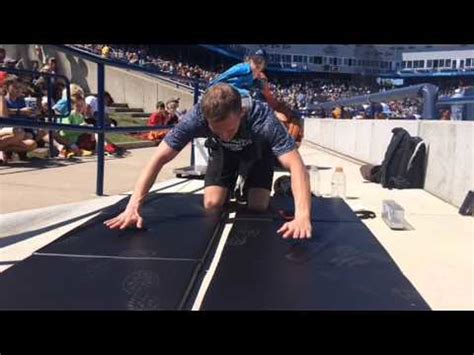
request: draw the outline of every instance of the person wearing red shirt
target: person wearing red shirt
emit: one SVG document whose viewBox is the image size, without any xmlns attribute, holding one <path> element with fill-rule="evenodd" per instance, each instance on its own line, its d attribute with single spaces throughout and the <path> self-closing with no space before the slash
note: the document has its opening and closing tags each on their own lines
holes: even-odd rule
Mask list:
<svg viewBox="0 0 474 355">
<path fill-rule="evenodd" d="M 156 126 L 166 125 L 168 121 L 168 115 L 165 106 L 164 102 L 158 101 L 156 106 L 156 110 L 149 118 L 147 125 L 151 127 Z M 147 136 L 147 139 L 154 141 L 161 141 L 168 132 L 167 128 L 159 131 L 150 131 Z"/>
</svg>

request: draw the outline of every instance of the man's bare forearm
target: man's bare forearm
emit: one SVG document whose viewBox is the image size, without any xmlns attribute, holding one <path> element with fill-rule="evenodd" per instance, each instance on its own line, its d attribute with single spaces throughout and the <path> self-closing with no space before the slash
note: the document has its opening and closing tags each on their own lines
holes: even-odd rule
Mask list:
<svg viewBox="0 0 474 355">
<path fill-rule="evenodd" d="M 163 166 L 175 157 L 179 153 L 173 150 L 164 142 L 162 142 L 151 160 L 147 164 L 141 173 L 135 186 L 134 191 L 128 205 L 134 207 L 139 207 L 142 203 L 156 179 Z"/>
<path fill-rule="evenodd" d="M 149 162 L 140 175 L 134 189 L 133 193 L 129 202 L 129 206 L 138 207 L 142 204 L 145 198 L 156 179 L 164 164 L 161 162 L 154 159 Z"/>
<path fill-rule="evenodd" d="M 295 218 L 310 218 L 311 214 L 311 195 L 309 181 L 309 177 L 304 165 L 300 164 L 294 164 L 291 169 L 291 182 L 292 190 L 295 202 Z"/>
</svg>

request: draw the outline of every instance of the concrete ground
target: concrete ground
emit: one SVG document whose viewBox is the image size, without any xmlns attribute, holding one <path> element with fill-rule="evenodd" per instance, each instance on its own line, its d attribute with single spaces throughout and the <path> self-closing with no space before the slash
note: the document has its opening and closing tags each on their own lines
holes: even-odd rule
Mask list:
<svg viewBox="0 0 474 355">
<path fill-rule="evenodd" d="M 97 156 L 70 161 L 59 159 L 37 160 L 26 162 L 21 161 L 11 163 L 7 166 L 0 166 L 0 214 L 87 200 L 95 197 L 96 184 L 97 164 Z M 109 196 L 132 190 L 140 172 L 157 147 L 130 149 L 131 154 L 123 158 L 105 158 L 104 181 L 104 195 Z M 173 169 L 190 165 L 191 146 L 187 145 L 175 159 L 166 166 L 158 177 L 157 182 L 164 181 L 174 177 Z"/>
<path fill-rule="evenodd" d="M 405 275 L 434 310 L 474 310 L 474 218 L 458 215 L 458 209 L 423 190 L 387 190 L 376 184 L 364 182 L 359 171 L 360 164 L 305 142 L 300 149 L 305 163 L 332 168 L 320 171 L 321 181 L 321 191 L 324 195 L 330 193 L 330 182 L 334 167 L 341 166 L 345 171 L 347 183 L 347 203 L 355 210 L 362 208 L 372 210 L 377 214 L 377 218 L 363 221 L 391 256 Z M 124 159 L 108 160 L 106 164 L 106 177 L 105 192 L 112 196 L 92 199 L 95 187 L 95 165 L 91 162 L 26 172 L 26 168 L 2 168 L 0 175 L 2 210 L 0 217 L 0 271 L 27 257 L 33 252 L 96 215 L 98 210 L 125 197 L 123 193 L 131 190 L 138 174 L 154 148 L 133 150 L 133 155 Z M 383 199 L 393 199 L 405 208 L 406 219 L 413 229 L 405 231 L 392 231 L 380 218 Z M 172 176 L 170 168 L 189 165 L 189 146 L 157 181 L 162 181 L 154 189 L 181 183 L 166 190 L 182 192 L 191 191 L 202 186 L 202 181 L 185 181 L 181 179 L 167 180 Z M 44 207 L 39 209 L 29 210 L 34 207 Z"/>
</svg>

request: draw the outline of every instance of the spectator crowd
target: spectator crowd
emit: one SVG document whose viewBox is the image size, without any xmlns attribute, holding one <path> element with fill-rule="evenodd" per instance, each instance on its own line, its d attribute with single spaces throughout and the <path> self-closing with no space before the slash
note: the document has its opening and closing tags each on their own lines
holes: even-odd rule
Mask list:
<svg viewBox="0 0 474 355">
<path fill-rule="evenodd" d="M 5 48 L 0 48 L 0 117 L 30 119 L 38 121 L 52 120 L 57 123 L 79 125 L 94 125 L 97 119 L 98 110 L 97 99 L 94 95 L 86 95 L 83 89 L 75 84 L 70 84 L 70 101 L 67 94 L 66 82 L 56 77 L 50 77 L 52 94 L 48 101 L 47 74 L 58 74 L 57 60 L 53 57 L 46 58 L 41 47 L 35 46 L 37 60 L 32 61 L 29 70 L 38 71 L 37 75 L 7 72 L 1 68 L 18 69 L 26 69 L 22 59 L 16 60 L 8 58 Z M 52 141 L 53 156 L 69 159 L 75 156 L 90 156 L 96 148 L 96 138 L 94 134 L 66 130 L 48 131 L 41 129 L 7 127 L 1 126 L 0 131 L 0 164 L 5 164 L 13 160 L 27 160 L 31 158 L 49 158 L 49 149 L 46 149 Z M 108 154 L 122 156 L 128 153 L 111 142 L 106 142 L 105 149 Z M 113 104 L 113 99 L 107 92 L 105 96 L 106 112 L 106 123 L 113 125 L 114 121 L 109 118 L 107 107 Z"/>
<path fill-rule="evenodd" d="M 389 86 L 385 83 L 381 84 L 374 83 L 370 84 L 364 83 L 349 82 L 336 79 L 325 80 L 319 79 L 308 80 L 307 78 L 290 80 L 273 78 L 271 84 L 272 90 L 276 98 L 285 103 L 293 110 L 304 110 L 320 103 L 375 93 L 395 88 Z M 200 79 L 208 83 L 218 76 L 225 68 L 213 71 L 205 70 L 191 63 L 177 62 L 171 59 L 166 59 L 160 56 L 150 54 L 146 46 L 107 45 L 95 44 L 76 44 L 75 46 L 109 59 L 113 59 L 156 69 L 163 72 L 177 75 L 191 79 Z M 361 105 L 357 107 L 337 108 L 335 116 L 339 116 L 338 111 L 341 110 L 343 118 L 378 118 L 417 119 L 421 117 L 422 105 L 421 99 L 408 99 L 386 102 L 375 105 Z M 445 80 L 443 85 L 438 85 L 440 88 L 439 97 L 452 96 L 461 84 L 455 80 Z M 318 116 L 324 116 L 331 117 L 332 113 L 327 113 L 320 109 L 313 112 Z"/>
<path fill-rule="evenodd" d="M 92 95 L 86 95 L 81 87 L 75 84 L 70 85 L 71 100 L 69 106 L 66 93 L 66 83 L 57 77 L 51 78 L 52 98 L 48 104 L 47 74 L 58 74 L 58 64 L 56 58 L 46 56 L 42 46 L 37 45 L 33 48 L 37 57 L 26 66 L 22 58 L 16 59 L 8 58 L 5 48 L 0 48 L 0 117 L 13 117 L 18 116 L 44 120 L 48 117 L 57 117 L 57 122 L 79 125 L 93 125 L 97 117 L 97 98 Z M 322 117 L 364 119 L 370 118 L 383 119 L 421 119 L 422 101 L 416 98 L 347 107 L 337 107 L 328 112 L 321 109 L 313 109 L 317 104 L 361 95 L 365 95 L 391 89 L 384 84 L 344 81 L 337 79 L 284 79 L 272 77 L 270 81 L 271 88 L 276 98 L 294 110 L 303 110 L 311 108 L 313 116 Z M 62 131 L 54 132 L 51 138 L 46 131 L 39 129 L 0 127 L 0 162 L 8 162 L 16 152 L 20 159 L 36 156 L 44 156 L 44 151 L 40 155 L 37 148 L 43 148 L 52 141 L 57 155 L 66 158 L 91 155 L 95 149 L 96 141 L 93 134 L 79 134 L 75 132 Z M 182 77 L 184 83 L 191 79 L 198 79 L 208 84 L 227 68 L 220 67 L 210 71 L 190 62 L 178 61 L 150 53 L 147 46 L 83 44 L 75 44 L 74 46 L 111 60 L 115 60 L 154 69 Z M 180 99 L 172 99 L 167 102 L 158 102 L 155 113 L 149 118 L 148 126 L 175 124 L 183 114 L 178 109 Z M 439 97 L 452 96 L 463 84 L 454 80 L 446 81 L 440 87 Z M 34 70 L 38 75 L 13 75 L 1 70 L 1 68 Z M 105 150 L 111 154 L 123 155 L 125 152 L 108 141 Z M 149 132 L 145 138 L 159 142 L 167 131 Z M 447 120 L 451 117 L 450 111 L 445 109 L 440 112 L 440 119 Z M 114 104 L 112 97 L 107 95 L 106 102 L 107 106 Z M 107 124 L 116 125 L 109 117 L 106 109 Z"/>
</svg>

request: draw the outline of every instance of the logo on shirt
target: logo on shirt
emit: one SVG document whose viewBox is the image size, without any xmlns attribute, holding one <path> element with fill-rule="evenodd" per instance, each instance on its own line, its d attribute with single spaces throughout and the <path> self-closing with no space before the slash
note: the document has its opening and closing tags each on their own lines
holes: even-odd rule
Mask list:
<svg viewBox="0 0 474 355">
<path fill-rule="evenodd" d="M 234 139 L 228 142 L 223 141 L 219 139 L 219 143 L 226 149 L 236 152 L 241 151 L 246 147 L 252 144 L 253 143 L 251 139 L 247 138 L 237 138 L 239 139 Z"/>
</svg>

